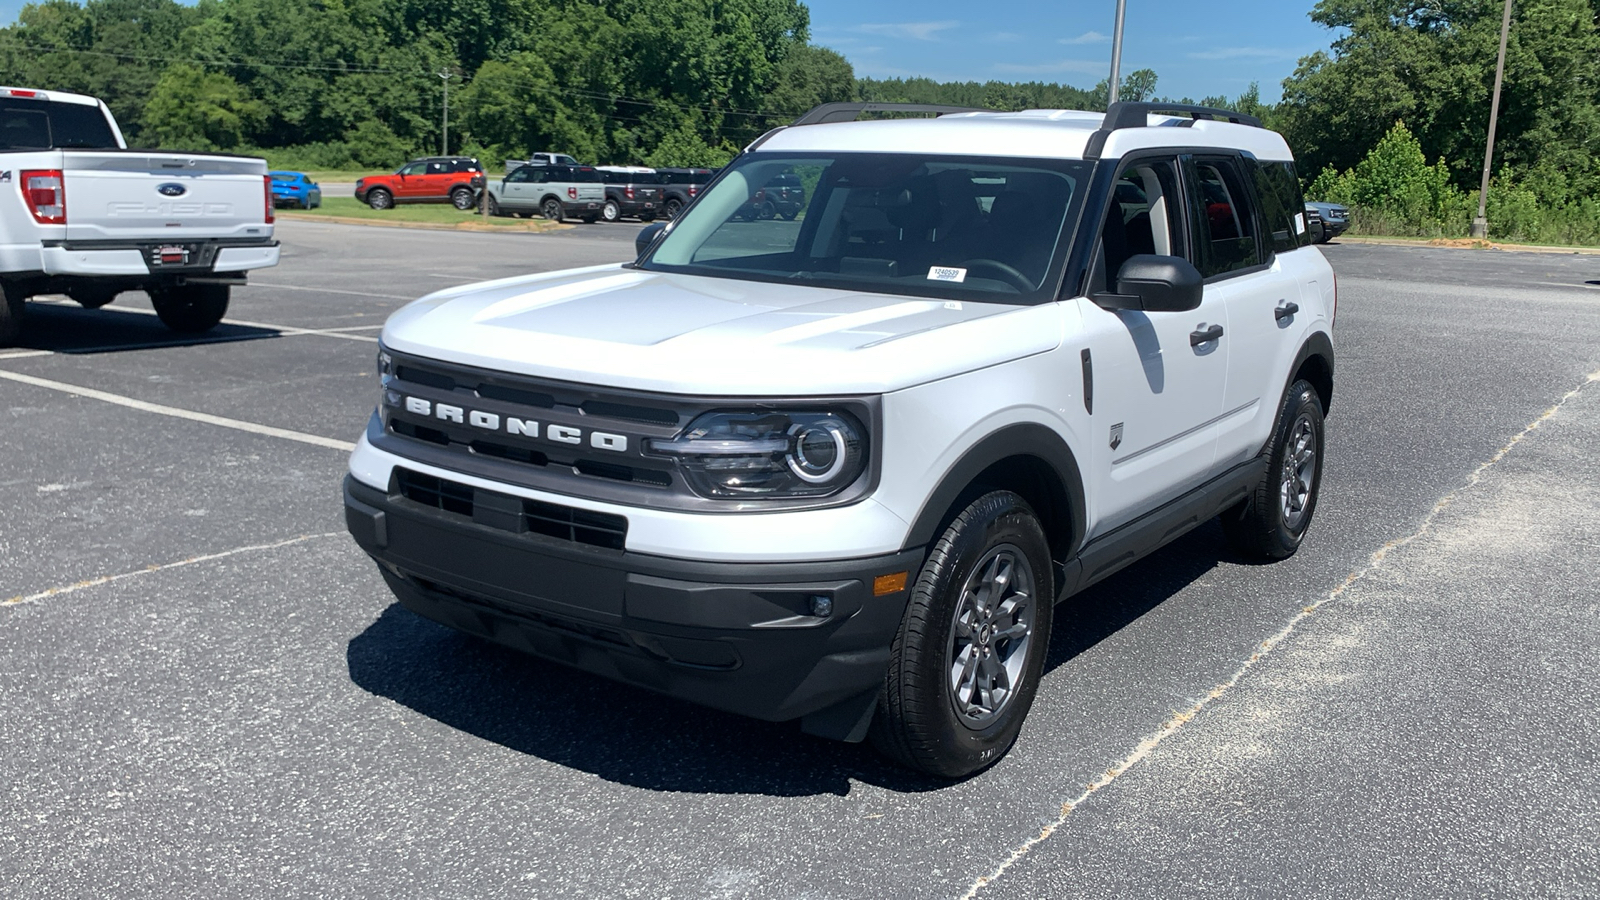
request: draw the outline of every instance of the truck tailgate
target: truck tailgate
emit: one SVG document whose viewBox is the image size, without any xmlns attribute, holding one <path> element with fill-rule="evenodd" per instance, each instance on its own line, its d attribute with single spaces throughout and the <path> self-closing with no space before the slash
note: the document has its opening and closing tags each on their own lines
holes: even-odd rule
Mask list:
<svg viewBox="0 0 1600 900">
<path fill-rule="evenodd" d="M 253 158 L 139 151 L 68 151 L 62 151 L 67 209 L 67 241 L 166 240 L 209 238 L 269 238 L 273 227 L 266 223 L 265 161 Z"/>
</svg>

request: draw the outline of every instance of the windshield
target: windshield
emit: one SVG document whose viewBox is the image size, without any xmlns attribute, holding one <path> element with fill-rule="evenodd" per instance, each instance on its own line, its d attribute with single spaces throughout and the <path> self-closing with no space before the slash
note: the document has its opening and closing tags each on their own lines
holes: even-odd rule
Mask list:
<svg viewBox="0 0 1600 900">
<path fill-rule="evenodd" d="M 641 267 L 646 269 L 741 279 L 837 286 L 855 290 L 1008 303 L 1050 300 L 1075 214 L 1090 165 L 1081 161 L 975 158 L 912 154 L 851 154 L 804 156 L 754 153 L 739 159 L 673 226 Z M 802 189 L 805 196 L 788 208 L 775 202 L 774 189 Z"/>
</svg>

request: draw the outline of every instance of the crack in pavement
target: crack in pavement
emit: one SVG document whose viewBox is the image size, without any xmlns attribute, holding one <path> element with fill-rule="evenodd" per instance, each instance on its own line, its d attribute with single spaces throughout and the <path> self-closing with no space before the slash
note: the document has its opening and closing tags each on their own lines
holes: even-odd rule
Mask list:
<svg viewBox="0 0 1600 900">
<path fill-rule="evenodd" d="M 1421 538 L 1431 530 L 1437 517 L 1463 493 L 1480 483 L 1485 473 L 1504 458 L 1529 435 L 1558 413 L 1566 403 L 1581 393 L 1585 387 L 1600 381 L 1600 371 L 1594 371 L 1562 397 L 1469 474 L 1464 483 L 1438 500 L 1425 516 L 1421 525 L 1411 534 L 1389 541 L 1372 553 L 1365 566 L 1352 572 L 1327 595 L 1304 607 L 1278 631 L 1260 642 L 1256 651 L 1226 680 L 1218 684 L 1187 709 L 1176 712 L 1157 730 L 1143 739 L 1131 752 L 1110 766 L 1078 795 L 1061 803 L 1058 817 L 1044 825 L 1039 833 L 1015 848 L 989 873 L 977 878 L 961 896 L 959 900 L 973 900 L 986 887 L 994 883 L 1011 867 L 1052 836 L 1064 824 L 1072 811 L 1146 758 L 1162 743 L 1239 683 L 1251 669 L 1291 637 L 1301 624 L 1382 566 L 1389 554 Z"/>
</svg>

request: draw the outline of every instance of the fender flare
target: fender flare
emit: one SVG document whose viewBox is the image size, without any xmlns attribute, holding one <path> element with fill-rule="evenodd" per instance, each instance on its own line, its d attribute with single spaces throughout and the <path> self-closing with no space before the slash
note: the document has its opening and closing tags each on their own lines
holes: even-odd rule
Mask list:
<svg viewBox="0 0 1600 900">
<path fill-rule="evenodd" d="M 1082 476 L 1074 454 L 1060 434 L 1047 426 L 1036 423 L 1015 423 L 1001 428 L 974 444 L 945 472 L 916 515 L 904 544 L 905 548 L 925 546 L 936 540 L 954 505 L 977 477 L 996 463 L 1011 457 L 1024 456 L 1038 458 L 1054 473 L 1066 496 L 1070 532 L 1063 546 L 1068 558 L 1080 548 L 1085 532 L 1085 505 Z"/>
<path fill-rule="evenodd" d="M 1333 379 L 1335 368 L 1335 356 L 1331 340 L 1326 332 L 1318 331 L 1312 333 L 1301 346 L 1290 368 L 1290 381 L 1285 384 L 1279 405 L 1280 409 L 1295 376 L 1305 363 L 1314 357 L 1319 358 L 1327 369 L 1327 385 L 1318 385 L 1324 408 L 1324 416 L 1330 411 L 1333 394 Z"/>
</svg>

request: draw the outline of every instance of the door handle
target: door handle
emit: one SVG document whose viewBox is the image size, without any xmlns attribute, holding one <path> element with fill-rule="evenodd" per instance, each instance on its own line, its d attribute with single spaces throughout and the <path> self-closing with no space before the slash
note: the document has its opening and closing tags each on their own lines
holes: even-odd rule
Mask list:
<svg viewBox="0 0 1600 900">
<path fill-rule="evenodd" d="M 1291 301 L 1283 304 L 1275 309 L 1274 314 L 1275 320 L 1280 321 L 1296 314 L 1299 310 L 1299 305 Z"/>
<path fill-rule="evenodd" d="M 1223 335 L 1224 331 L 1223 326 L 1214 324 L 1203 329 L 1199 329 L 1191 332 L 1190 337 L 1191 347 L 1198 346 L 1202 344 L 1217 340 Z"/>
</svg>

